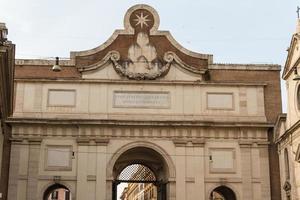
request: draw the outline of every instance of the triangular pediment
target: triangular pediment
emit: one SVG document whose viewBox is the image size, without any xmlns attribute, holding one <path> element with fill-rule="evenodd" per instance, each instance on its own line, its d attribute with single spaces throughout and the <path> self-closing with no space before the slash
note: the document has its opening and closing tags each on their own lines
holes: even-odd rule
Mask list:
<svg viewBox="0 0 300 200">
<path fill-rule="evenodd" d="M 293 71 L 295 67 L 298 67 L 300 63 L 300 37 L 298 34 L 294 34 L 291 40 L 290 46 L 288 50 L 288 53 L 282 77 L 286 80 L 289 75 L 292 74 Z"/>
<path fill-rule="evenodd" d="M 184 48 L 178 44 L 168 31 L 159 31 L 159 17 L 156 11 L 150 6 L 142 4 L 131 7 L 126 13 L 124 21 L 125 30 L 116 30 L 109 40 L 100 46 L 90 50 L 77 52 L 71 52 L 71 57 L 79 71 L 82 73 L 84 78 L 104 78 L 103 73 L 113 73 L 109 68 L 113 68 L 114 72 L 121 78 L 140 80 L 150 80 L 159 79 L 166 76 L 170 71 L 174 71 L 179 76 L 181 72 L 193 77 L 197 77 L 197 80 L 201 79 L 207 71 L 210 64 L 212 64 L 212 55 L 192 52 Z M 100 75 L 102 70 L 106 70 Z M 116 75 L 110 74 L 111 77 Z"/>
</svg>

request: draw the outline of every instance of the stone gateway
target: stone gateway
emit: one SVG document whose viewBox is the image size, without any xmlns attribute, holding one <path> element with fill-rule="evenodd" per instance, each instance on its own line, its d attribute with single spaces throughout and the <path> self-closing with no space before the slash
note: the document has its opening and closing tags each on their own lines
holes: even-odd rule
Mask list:
<svg viewBox="0 0 300 200">
<path fill-rule="evenodd" d="M 212 55 L 192 52 L 179 45 L 168 31 L 158 30 L 160 20 L 157 12 L 149 5 L 137 5 L 130 8 L 125 15 L 123 30 L 118 30 L 102 45 L 90 50 L 71 53 L 70 60 L 60 60 L 61 71 L 55 72 L 51 70 L 55 62 L 44 60 L 16 60 L 15 81 L 15 103 L 13 115 L 8 121 L 12 129 L 8 200 L 45 200 L 63 198 L 69 200 L 114 200 L 118 199 L 129 200 L 134 197 L 141 199 L 170 200 L 205 200 L 209 199 L 238 200 L 276 200 L 280 198 L 277 154 L 271 137 L 276 117 L 281 111 L 280 84 L 280 65 L 214 64 Z"/>
</svg>

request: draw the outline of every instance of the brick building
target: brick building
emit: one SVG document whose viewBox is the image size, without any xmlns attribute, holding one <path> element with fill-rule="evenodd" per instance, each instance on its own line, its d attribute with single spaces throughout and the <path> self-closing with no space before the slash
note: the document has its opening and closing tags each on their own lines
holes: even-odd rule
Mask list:
<svg viewBox="0 0 300 200">
<path fill-rule="evenodd" d="M 10 160 L 9 187 L 8 196 L 10 200 L 21 199 L 33 200 L 46 199 L 57 189 L 63 188 L 69 191 L 72 199 L 115 200 L 119 183 L 133 180 L 120 176 L 125 168 L 133 164 L 139 164 L 147 167 L 155 174 L 151 181 L 157 186 L 157 200 L 203 200 L 220 196 L 229 200 L 280 199 L 278 156 L 273 141 L 273 129 L 277 115 L 281 112 L 280 65 L 224 64 L 213 63 L 213 55 L 192 52 L 179 45 L 168 31 L 159 31 L 159 15 L 152 7 L 145 5 L 137 5 L 130 8 L 125 15 L 123 30 L 117 30 L 107 42 L 91 50 L 76 52 L 71 52 L 70 60 L 60 60 L 56 72 L 52 70 L 53 61 L 43 60 L 16 60 L 14 111 L 12 117 L 8 121 L 12 128 L 12 146 Z M 134 181 L 146 181 L 142 178 Z"/>
</svg>

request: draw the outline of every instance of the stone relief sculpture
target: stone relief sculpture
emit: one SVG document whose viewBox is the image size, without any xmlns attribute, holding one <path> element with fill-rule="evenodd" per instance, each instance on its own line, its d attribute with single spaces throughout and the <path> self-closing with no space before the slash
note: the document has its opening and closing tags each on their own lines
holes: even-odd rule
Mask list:
<svg viewBox="0 0 300 200">
<path fill-rule="evenodd" d="M 115 62 L 114 65 L 117 72 L 131 79 L 154 79 L 160 76 L 169 69 L 170 65 L 169 63 L 163 66 L 159 59 L 158 59 L 156 50 L 154 46 L 150 44 L 148 35 L 143 32 L 137 33 L 137 38 L 136 43 L 132 44 L 129 48 L 128 53 L 128 58 L 121 64 Z"/>
<path fill-rule="evenodd" d="M 126 34 L 133 36 L 133 42 L 128 46 L 127 55 L 123 50 L 121 56 L 121 51 L 115 50 L 109 51 L 103 59 L 98 62 L 91 65 L 79 68 L 79 71 L 88 71 L 100 68 L 108 62 L 112 63 L 115 70 L 118 74 L 129 79 L 140 80 L 154 80 L 167 74 L 172 64 L 178 64 L 182 68 L 193 73 L 200 75 L 204 75 L 205 70 L 195 68 L 188 65 L 179 58 L 173 51 L 169 51 L 159 55 L 156 48 L 160 48 L 151 44 L 151 36 L 156 34 L 159 22 L 159 17 L 154 11 L 148 8 L 139 8 L 141 9 L 130 10 L 125 17 L 125 22 Z"/>
<path fill-rule="evenodd" d="M 126 61 L 126 66 L 125 66 L 128 70 L 129 72 L 142 73 L 151 73 L 151 71 L 156 71 L 158 70 L 158 66 L 157 55 L 155 47 L 150 44 L 149 41 L 148 35 L 142 32 L 140 32 L 139 34 L 138 32 L 136 44 L 134 44 L 129 48 L 128 53 L 128 64 Z"/>
</svg>

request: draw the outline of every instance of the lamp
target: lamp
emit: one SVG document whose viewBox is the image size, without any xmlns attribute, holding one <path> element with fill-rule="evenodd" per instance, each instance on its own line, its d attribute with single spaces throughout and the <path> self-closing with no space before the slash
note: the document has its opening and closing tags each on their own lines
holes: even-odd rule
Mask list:
<svg viewBox="0 0 300 200">
<path fill-rule="evenodd" d="M 56 57 L 55 63 L 52 68 L 52 71 L 56 72 L 60 72 L 62 70 L 60 66 L 59 65 L 59 57 Z"/>
</svg>

